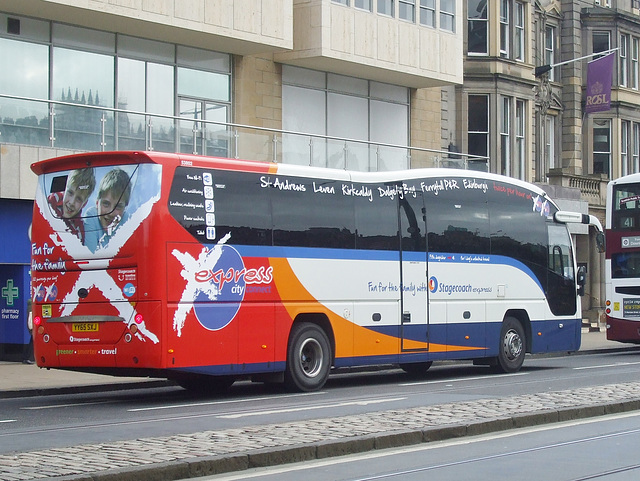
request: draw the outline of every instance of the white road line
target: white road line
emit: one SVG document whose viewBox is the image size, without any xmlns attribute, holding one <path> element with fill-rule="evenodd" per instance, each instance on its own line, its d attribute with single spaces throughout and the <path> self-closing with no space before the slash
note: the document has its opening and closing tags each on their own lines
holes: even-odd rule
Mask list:
<svg viewBox="0 0 640 481">
<path fill-rule="evenodd" d="M 618 367 L 623 366 L 636 365 L 640 364 L 640 361 L 636 362 L 622 362 L 611 364 L 590 366 L 578 367 L 572 368 L 575 370 L 581 370 L 594 369 L 605 368 Z"/>
<path fill-rule="evenodd" d="M 114 403 L 119 401 L 97 401 L 93 402 L 86 402 L 63 404 L 59 404 L 38 406 L 26 407 L 22 407 L 19 409 L 26 410 L 41 410 L 59 408 L 73 407 L 89 405 L 103 404 Z"/>
<path fill-rule="evenodd" d="M 295 408 L 276 409 L 270 410 L 249 412 L 223 415 L 216 416 L 217 418 L 226 419 L 236 419 L 246 417 L 267 415 L 305 411 L 352 406 L 363 406 L 399 401 L 407 399 L 406 397 L 397 397 L 399 398 L 375 399 L 359 401 L 354 401 L 320 405 L 314 406 L 302 406 Z"/>
<path fill-rule="evenodd" d="M 495 375 L 496 374 L 485 376 L 472 376 L 461 378 L 455 378 L 435 380 L 414 382 L 408 383 L 402 383 L 398 386 L 411 386 L 424 385 L 446 383 L 459 382 L 473 380 L 491 379 L 498 380 L 502 378 L 508 377 L 528 375 L 528 372 L 518 372 L 518 373 Z"/>
<path fill-rule="evenodd" d="M 153 407 L 135 408 L 128 409 L 128 412 L 134 412 L 185 408 L 200 406 L 207 406 L 240 403 L 269 400 L 277 400 L 289 398 L 294 398 L 304 396 L 311 396 L 327 394 L 327 392 L 321 392 L 305 393 L 288 395 L 278 396 L 252 398 L 232 400 L 189 403 Z"/>
<path fill-rule="evenodd" d="M 0 423 L 6 423 L 17 422 L 16 420 L 12 419 L 8 419 L 4 420 L 0 419 Z"/>
</svg>

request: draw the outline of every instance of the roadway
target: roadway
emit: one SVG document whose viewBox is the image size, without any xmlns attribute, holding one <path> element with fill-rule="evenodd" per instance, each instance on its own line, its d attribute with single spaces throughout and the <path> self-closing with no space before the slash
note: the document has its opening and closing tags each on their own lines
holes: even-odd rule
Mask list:
<svg viewBox="0 0 640 481">
<path fill-rule="evenodd" d="M 57 453 L 94 452 L 96 446 L 113 448 L 116 455 L 151 443 L 163 452 L 179 449 L 181 440 L 190 446 L 185 452 L 158 458 L 152 449 L 147 460 L 134 455 L 131 464 L 147 464 L 178 459 L 218 456 L 278 446 L 298 446 L 306 443 L 326 443 L 329 439 L 352 440 L 359 436 L 370 439 L 387 438 L 378 444 L 406 442 L 387 433 L 408 433 L 410 442 L 424 441 L 424 431 L 445 425 L 454 429 L 448 435 L 460 435 L 459 427 L 464 425 L 466 434 L 479 430 L 468 426 L 481 424 L 490 431 L 516 426 L 518 421 L 504 422 L 511 415 L 520 416 L 520 424 L 559 421 L 564 411 L 567 416 L 580 417 L 575 408 L 586 407 L 588 416 L 590 406 L 596 404 L 627 410 L 640 408 L 640 348 L 619 351 L 557 357 L 528 357 L 521 372 L 510 375 L 492 375 L 487 368 L 458 363 L 435 364 L 424 378 L 413 378 L 396 369 L 333 375 L 322 392 L 292 395 L 276 387 L 250 383 L 236 383 L 226 395 L 214 397 L 195 397 L 178 387 L 153 383 L 147 388 L 97 392 L 78 391 L 64 394 L 0 399 L 0 467 L 10 458 L 16 460 L 13 472 L 0 468 L 0 479 L 37 479 L 9 477 L 17 472 L 24 473 L 19 463 L 22 456 L 45 459 L 53 447 Z M 87 473 L 87 462 L 75 459 L 62 467 L 71 473 Z M 104 466 L 88 466 L 90 473 L 121 466 L 108 457 Z M 272 465 L 278 459 L 256 461 Z M 526 421 L 526 414 L 536 415 Z M 422 439 L 414 440 L 418 431 Z"/>
<path fill-rule="evenodd" d="M 378 411 L 411 409 L 444 404 L 500 398 L 637 381 L 640 377 L 640 349 L 636 351 L 576 356 L 529 358 L 520 372 L 512 374 L 493 374 L 489 368 L 457 363 L 435 364 L 423 378 L 412 377 L 397 369 L 337 374 L 331 377 L 324 389 L 310 393 L 288 393 L 278 385 L 270 386 L 247 382 L 239 382 L 223 395 L 203 397 L 195 396 L 177 386 L 155 387 L 140 389 L 21 398 L 0 399 L 0 454 L 21 451 L 135 439 L 139 437 L 166 436 L 198 432 L 204 430 L 241 429 L 259 425 L 307 421 L 335 416 L 354 416 Z"/>
</svg>

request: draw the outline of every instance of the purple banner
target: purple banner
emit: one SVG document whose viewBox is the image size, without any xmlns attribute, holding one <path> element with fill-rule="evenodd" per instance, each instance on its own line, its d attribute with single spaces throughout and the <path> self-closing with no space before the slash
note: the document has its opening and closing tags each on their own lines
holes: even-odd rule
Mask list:
<svg viewBox="0 0 640 481">
<path fill-rule="evenodd" d="M 613 52 L 603 57 L 601 57 L 588 63 L 587 72 L 587 87 L 585 109 L 585 113 L 590 113 L 610 110 L 611 96 L 611 90 L 613 66 L 616 56 Z"/>
</svg>

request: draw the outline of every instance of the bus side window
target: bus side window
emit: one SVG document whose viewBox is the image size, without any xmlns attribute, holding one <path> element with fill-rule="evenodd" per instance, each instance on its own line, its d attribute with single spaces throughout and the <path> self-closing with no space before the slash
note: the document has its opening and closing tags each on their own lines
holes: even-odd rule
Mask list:
<svg viewBox="0 0 640 481">
<path fill-rule="evenodd" d="M 399 200 L 400 206 L 399 211 L 401 226 L 402 250 L 407 251 L 426 252 L 425 222 L 423 213 L 424 209 L 422 193 L 418 193 L 417 197 L 407 196 Z"/>
<path fill-rule="evenodd" d="M 398 230 L 397 207 L 396 201 L 388 197 L 373 196 L 371 199 L 364 197 L 358 197 L 354 198 L 356 227 L 356 248 L 368 250 L 398 250 Z M 373 191 L 377 191 L 377 186 L 372 186 Z"/>
<path fill-rule="evenodd" d="M 547 285 L 547 273 L 548 255 L 546 246 L 548 238 L 545 218 L 537 211 L 533 210 L 533 195 L 528 193 L 521 195 L 508 195 L 506 186 L 497 184 L 494 189 L 488 191 L 491 234 L 491 254 L 513 258 L 523 263 L 533 272 L 541 286 L 548 292 Z"/>
<path fill-rule="evenodd" d="M 269 191 L 272 206 L 273 230 L 273 246 L 313 247 L 351 249 L 355 249 L 355 229 L 352 197 L 334 194 L 341 191 L 341 182 L 332 180 L 279 176 L 278 181 L 295 187 L 289 190 L 272 186 Z"/>
<path fill-rule="evenodd" d="M 267 190 L 260 187 L 260 179 L 258 174 L 228 171 L 215 171 L 214 176 L 214 194 L 217 240 L 231 232 L 230 244 L 268 246 L 272 245 L 272 234 L 271 209 Z"/>
<path fill-rule="evenodd" d="M 489 219 L 486 195 L 482 190 L 473 190 L 467 191 L 460 189 L 456 190 L 441 191 L 436 195 L 426 195 L 425 202 L 428 236 L 427 243 L 429 252 L 441 252 L 483 254 L 489 254 L 490 250 L 489 229 Z"/>
</svg>

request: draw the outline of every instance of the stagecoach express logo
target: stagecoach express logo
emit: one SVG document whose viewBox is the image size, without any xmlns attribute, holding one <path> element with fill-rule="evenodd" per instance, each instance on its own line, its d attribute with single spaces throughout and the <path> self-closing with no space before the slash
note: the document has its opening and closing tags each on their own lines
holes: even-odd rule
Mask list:
<svg viewBox="0 0 640 481">
<path fill-rule="evenodd" d="M 477 295 L 488 294 L 492 292 L 493 288 L 489 286 L 483 286 L 473 285 L 469 283 L 467 284 L 450 284 L 439 282 L 435 276 L 430 277 L 428 286 L 431 293 L 445 294 L 449 296 L 461 294 L 470 294 Z"/>
<path fill-rule="evenodd" d="M 225 244 L 231 235 L 227 235 L 211 248 L 204 247 L 198 257 L 194 258 L 188 253 L 184 253 L 175 249 L 171 252 L 182 265 L 181 276 L 188 282 L 181 297 L 180 304 L 174 316 L 173 328 L 180 337 L 188 314 L 192 308 L 199 323 L 208 330 L 219 330 L 225 327 L 234 319 L 244 298 L 247 284 L 267 284 L 272 282 L 272 267 L 253 269 L 246 269 L 241 256 L 234 248 Z"/>
<path fill-rule="evenodd" d="M 438 282 L 436 277 L 434 276 L 432 276 L 429 280 L 428 286 L 431 293 L 435 293 L 437 291 L 438 287 Z"/>
</svg>

